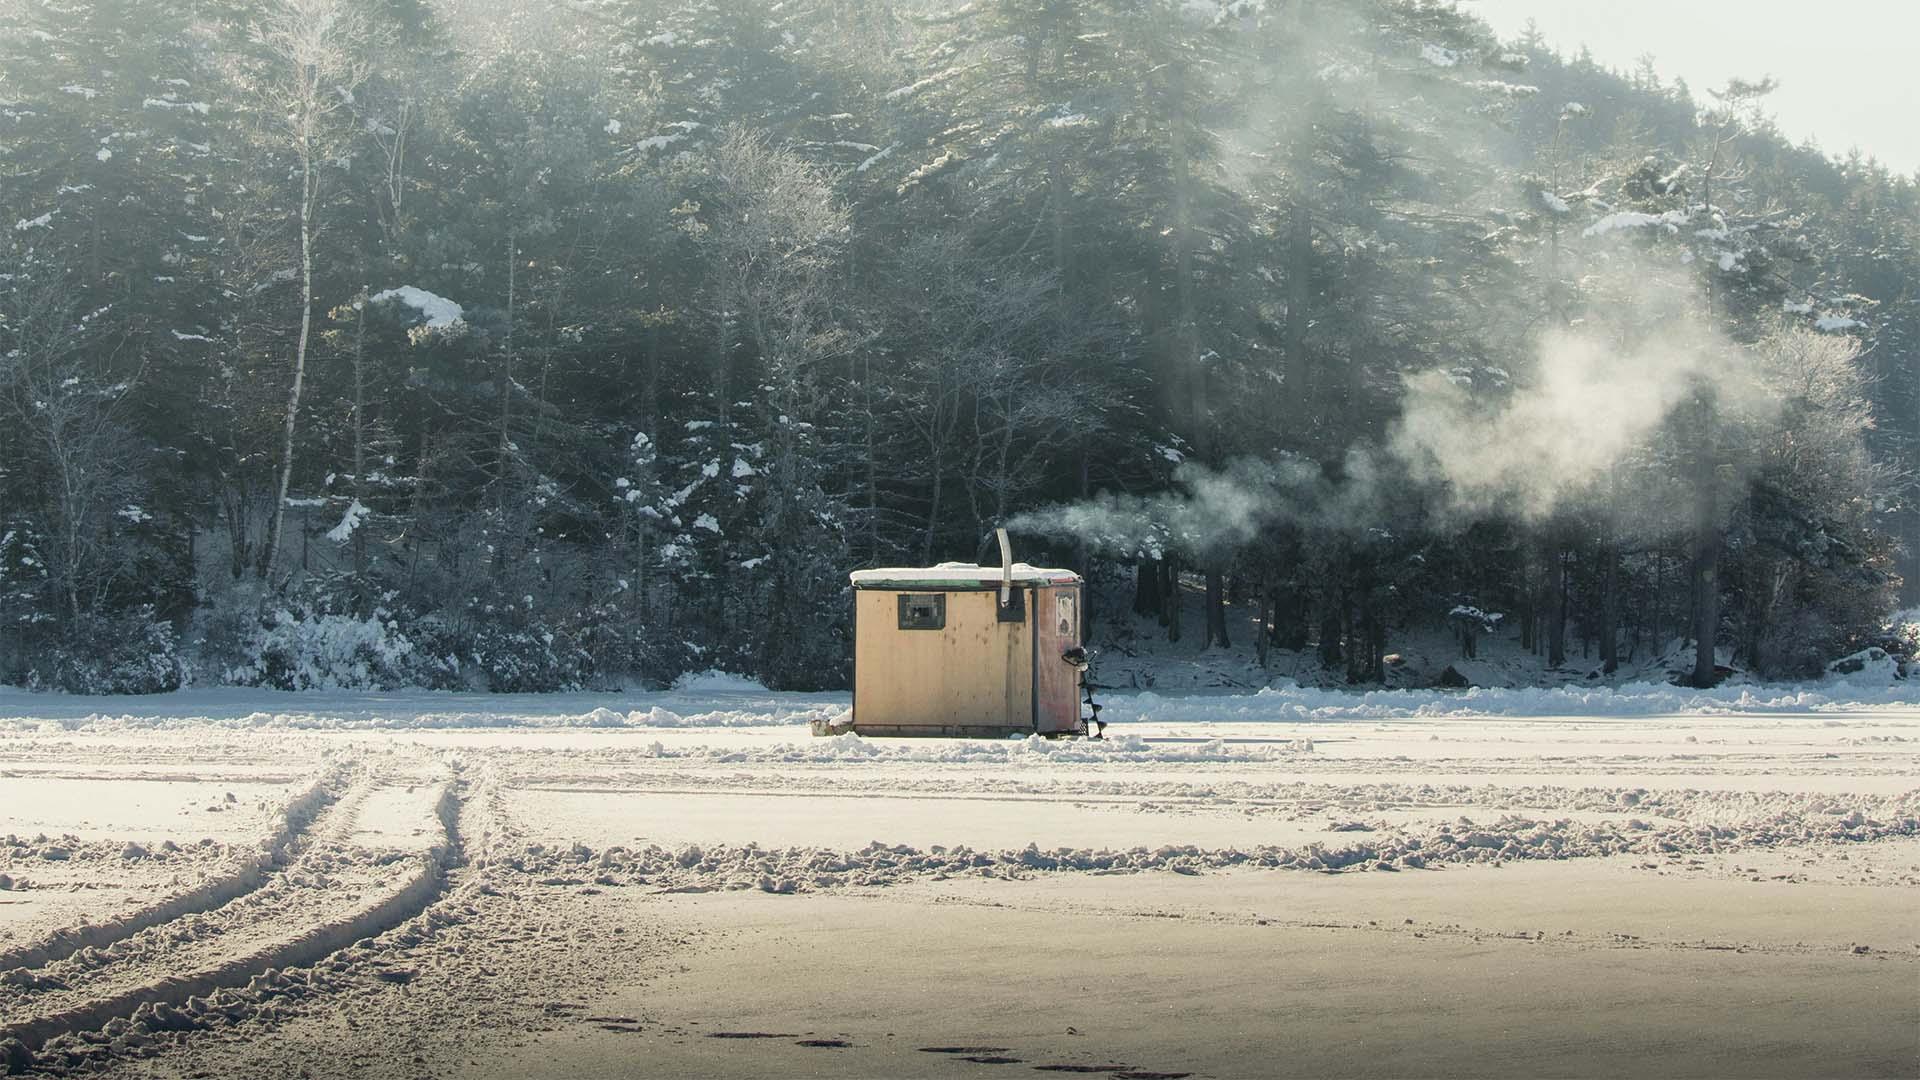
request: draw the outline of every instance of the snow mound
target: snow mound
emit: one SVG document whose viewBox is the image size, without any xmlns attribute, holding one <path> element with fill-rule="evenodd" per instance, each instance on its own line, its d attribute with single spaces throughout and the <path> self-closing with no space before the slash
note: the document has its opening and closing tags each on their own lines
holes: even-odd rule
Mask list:
<svg viewBox="0 0 1920 1080">
<path fill-rule="evenodd" d="M 979 849 L 965 846 L 890 844 L 877 840 L 858 850 L 726 844 L 593 848 L 530 845 L 514 855 L 511 864 L 530 877 L 603 874 L 605 884 L 643 884 L 664 892 L 758 889 L 779 894 L 894 886 L 908 881 L 968 876 L 1019 878 L 1062 873 L 1195 873 L 1245 868 L 1327 873 L 1408 870 L 1529 860 L 1559 861 L 1624 856 L 1664 859 L 1818 844 L 1870 843 L 1920 834 L 1915 795 L 1845 800 L 1814 794 L 1755 797 L 1751 793 L 1651 792 L 1587 788 L 1584 793 L 1614 807 L 1658 802 L 1666 822 L 1541 818 L 1528 813 L 1509 813 L 1478 823 L 1468 819 L 1367 833 L 1351 842 L 1211 848 L 1187 844 L 1155 847 Z"/>
<path fill-rule="evenodd" d="M 1877 647 L 1871 647 L 1835 661 L 1828 666 L 1828 672 L 1831 677 L 1844 679 L 1863 684 L 1886 683 L 1902 679 L 1905 675 L 1900 661 L 1885 650 Z"/>
<path fill-rule="evenodd" d="M 1251 746 L 1230 745 L 1220 739 L 1190 743 L 1148 741 L 1137 736 L 1122 735 L 1101 740 L 1052 740 L 1038 735 L 1006 740 L 913 740 L 871 739 L 851 732 L 794 743 L 748 749 L 693 747 L 683 751 L 662 749 L 657 756 L 703 757 L 721 761 L 836 764 L 867 762 L 941 764 L 998 764 L 1021 765 L 1139 763 L 1224 763 L 1273 761 L 1313 752 L 1309 739 Z"/>
<path fill-rule="evenodd" d="M 621 726 L 632 728 L 717 728 L 788 727 L 810 725 L 816 720 L 827 724 L 844 722 L 850 711 L 842 707 L 791 708 L 757 701 L 744 708 L 678 712 L 656 705 L 644 711 L 636 710 L 627 713 Z"/>
<path fill-rule="evenodd" d="M 1876 707 L 1911 707 L 1920 700 L 1920 688 L 1910 680 L 1892 685 L 1865 675 L 1847 675 L 1844 680 L 1806 687 L 1724 687 L 1700 690 L 1650 683 L 1633 683 L 1621 687 L 1475 688 L 1464 690 L 1384 690 L 1358 693 L 1293 686 L 1261 689 L 1251 694 L 1162 696 L 1149 691 L 1103 698 L 1103 718 L 1113 722 L 1204 722 L 1273 723 L 1457 717 L 1518 716 L 1641 717 L 1667 715 L 1739 715 L 1847 711 Z"/>
<path fill-rule="evenodd" d="M 79 697 L 0 688 L 0 732 L 166 730 L 195 728 L 308 730 L 793 728 L 814 725 L 844 728 L 852 715 L 850 694 L 773 692 L 740 675 L 706 672 L 684 678 L 673 690 L 619 695 L 597 691 L 539 696 L 395 690 L 371 692 L 372 687 L 393 685 L 418 656 L 406 635 L 379 619 L 290 615 L 261 630 L 260 655 L 307 658 L 299 662 L 228 673 L 229 685 L 130 697 Z M 1274 724 L 1503 717 L 1638 718 L 1665 716 L 1827 715 L 1912 709 L 1920 703 L 1920 678 L 1893 679 L 1887 661 L 1877 668 L 1835 672 L 1824 681 L 1796 686 L 1726 686 L 1704 691 L 1647 681 L 1612 687 L 1588 683 L 1555 687 L 1378 690 L 1365 693 L 1287 684 L 1251 692 L 1098 692 L 1110 738 L 1104 743 L 1021 741 L 931 742 L 812 739 L 804 753 L 857 760 L 879 747 L 898 747 L 903 760 L 932 760 L 936 751 L 959 760 L 1075 760 L 1097 761 L 1144 760 L 1245 761 L 1237 744 L 1139 742 L 1126 731 L 1130 724 Z M 321 691 L 294 696 L 245 684 Z M 1875 646 L 1897 663 L 1902 650 L 1890 644 Z M 1920 619 L 1902 625 L 1920 638 Z M 791 747 L 780 760 L 802 760 Z"/>
<path fill-rule="evenodd" d="M 306 731 L 503 730 L 560 731 L 599 728 L 794 728 L 845 723 L 851 711 L 848 694 L 771 693 L 736 680 L 729 691 L 619 695 L 601 692 L 507 695 L 434 691 L 375 691 L 368 688 L 392 681 L 395 661 L 419 658 L 407 640 L 376 620 L 310 616 L 273 624 L 262 643 L 283 653 L 297 651 L 307 661 L 230 672 L 231 682 L 269 685 L 280 689 L 227 685 L 151 695 L 87 697 L 0 688 L 0 731 L 173 731 L 195 729 Z M 310 692 L 289 696 L 282 689 L 304 687 Z"/>
<path fill-rule="evenodd" d="M 679 692 L 704 693 L 768 693 L 767 688 L 757 680 L 747 676 L 711 669 L 706 671 L 684 674 L 675 680 L 672 688 Z"/>
</svg>

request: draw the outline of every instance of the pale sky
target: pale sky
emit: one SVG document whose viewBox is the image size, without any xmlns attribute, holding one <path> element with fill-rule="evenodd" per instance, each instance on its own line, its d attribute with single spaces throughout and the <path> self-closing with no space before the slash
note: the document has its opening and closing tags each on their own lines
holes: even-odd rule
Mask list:
<svg viewBox="0 0 1920 1080">
<path fill-rule="evenodd" d="M 1857 147 L 1896 171 L 1913 174 L 1920 165 L 1920 0 L 1460 0 L 1460 6 L 1484 18 L 1503 38 L 1518 35 L 1530 17 L 1547 40 L 1570 57 L 1584 43 L 1601 65 L 1628 71 L 1642 54 L 1650 54 L 1663 78 L 1684 77 L 1699 101 L 1731 76 L 1756 78 L 1771 74 L 1782 83 L 1767 104 L 1784 134 L 1797 142 L 1810 136 L 1830 155 Z"/>
</svg>

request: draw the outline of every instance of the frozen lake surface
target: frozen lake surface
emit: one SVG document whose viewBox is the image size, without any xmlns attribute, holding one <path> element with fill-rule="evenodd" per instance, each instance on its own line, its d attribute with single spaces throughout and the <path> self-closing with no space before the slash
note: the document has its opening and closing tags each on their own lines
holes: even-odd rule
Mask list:
<svg viewBox="0 0 1920 1080">
<path fill-rule="evenodd" d="M 1848 695 L 1844 687 L 1707 695 L 1656 687 L 1638 693 L 1332 696 L 1319 691 L 1112 697 L 1108 741 L 896 741 L 808 735 L 808 719 L 845 715 L 845 695 L 787 695 L 721 682 L 662 694 L 495 697 L 419 694 L 295 696 L 230 690 L 112 701 L 0 693 L 0 972 L 0 1029 L 43 1065 L 129 1076 L 236 1075 L 625 1076 L 641 1062 L 660 1075 L 966 1075 L 989 1064 L 1126 1068 L 1111 1075 L 1596 1075 L 1914 1075 L 1920 1053 L 1920 708 L 1904 688 Z"/>
</svg>

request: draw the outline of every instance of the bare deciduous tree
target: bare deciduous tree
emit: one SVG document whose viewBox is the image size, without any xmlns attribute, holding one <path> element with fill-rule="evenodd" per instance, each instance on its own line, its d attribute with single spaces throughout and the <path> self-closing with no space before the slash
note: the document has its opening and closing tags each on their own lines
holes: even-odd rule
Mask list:
<svg viewBox="0 0 1920 1080">
<path fill-rule="evenodd" d="M 131 571 L 118 544 L 121 520 L 134 525 L 148 516 L 138 503 L 145 476 L 124 466 L 136 453 L 137 441 L 119 415 L 132 383 L 101 379 L 87 365 L 102 349 L 94 326 L 102 322 L 104 311 L 78 318 L 56 284 L 15 289 L 0 318 L 0 384 L 7 420 L 30 460 L 16 463 L 35 478 L 40 557 L 62 621 L 71 625 L 102 609 L 114 584 Z"/>
</svg>

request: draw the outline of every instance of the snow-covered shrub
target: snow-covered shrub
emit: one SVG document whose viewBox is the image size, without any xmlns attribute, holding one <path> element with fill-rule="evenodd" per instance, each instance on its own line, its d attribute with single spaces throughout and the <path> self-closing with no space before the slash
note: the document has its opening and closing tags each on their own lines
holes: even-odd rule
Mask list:
<svg viewBox="0 0 1920 1080">
<path fill-rule="evenodd" d="M 465 657 L 484 675 L 487 689 L 498 693 L 544 692 L 580 689 L 594 673 L 594 658 L 569 636 L 543 626 L 513 627 L 484 623 L 475 634 L 470 652 Z"/>
<path fill-rule="evenodd" d="M 584 688 L 599 669 L 596 655 L 588 650 L 574 633 L 533 618 L 520 622 L 495 609 L 489 612 L 436 612 L 408 624 L 416 655 L 421 661 L 418 671 L 419 684 L 430 688 L 502 693 L 569 691 Z"/>
<path fill-rule="evenodd" d="M 1910 664 L 1920 659 L 1920 607 L 1896 613 L 1889 624 L 1886 636 L 1888 650 Z"/>
<path fill-rule="evenodd" d="M 139 694 L 162 693 L 178 689 L 184 682 L 185 670 L 175 633 L 167 621 L 157 618 L 150 607 L 134 611 L 81 617 L 71 623 L 49 651 L 45 667 L 37 667 L 29 678 L 34 683 L 78 694 Z"/>
<path fill-rule="evenodd" d="M 677 635 L 657 631 L 664 620 L 647 618 L 633 607 L 616 602 L 601 602 L 583 610 L 568 622 L 566 630 L 559 632 L 590 657 L 595 689 L 617 689 L 634 682 L 651 687 L 665 687 L 698 662 L 697 649 Z"/>
<path fill-rule="evenodd" d="M 236 684 L 268 686 L 286 690 L 323 689 L 393 689 L 420 684 L 419 668 L 433 666 L 433 660 L 416 652 L 414 644 L 384 610 L 364 617 L 282 609 L 271 614 L 253 636 L 249 660 L 228 670 L 227 680 Z"/>
<path fill-rule="evenodd" d="M 1761 677 L 1773 679 L 1805 679 L 1818 677 L 1847 635 L 1833 623 L 1827 612 L 1811 605 L 1787 607 L 1784 603 L 1774 618 L 1758 627 L 1746 660 Z"/>
<path fill-rule="evenodd" d="M 439 690 L 482 691 L 487 689 L 483 673 L 466 659 L 471 655 L 473 632 L 462 620 L 436 612 L 406 620 L 406 634 L 414 646 L 416 684 L 419 688 Z"/>
</svg>

